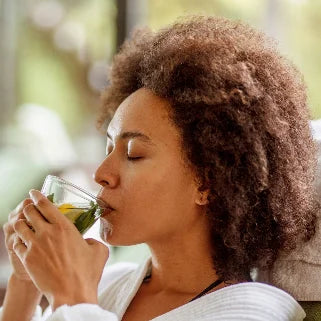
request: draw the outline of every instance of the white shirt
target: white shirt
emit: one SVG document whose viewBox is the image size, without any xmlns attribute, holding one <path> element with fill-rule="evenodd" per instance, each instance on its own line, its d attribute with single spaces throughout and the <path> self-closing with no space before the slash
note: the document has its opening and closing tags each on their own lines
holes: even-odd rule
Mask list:
<svg viewBox="0 0 321 321">
<path fill-rule="evenodd" d="M 301 321 L 305 318 L 305 313 L 299 304 L 287 293 L 275 287 L 269 285 L 256 282 L 248 282 L 229 286 L 210 293 L 170 311 L 151 320 L 154 321 L 239 321 L 243 320 L 250 321 Z M 33 321 L 120 321 L 138 290 L 151 264 L 150 256 L 143 264 L 139 265 L 132 263 L 117 263 L 111 266 L 105 267 L 103 275 L 98 288 L 98 305 L 92 304 L 79 304 L 71 306 L 63 305 L 56 309 L 54 313 L 51 312 L 51 307 L 47 308 L 43 315 L 39 305 L 32 320 Z"/>
</svg>

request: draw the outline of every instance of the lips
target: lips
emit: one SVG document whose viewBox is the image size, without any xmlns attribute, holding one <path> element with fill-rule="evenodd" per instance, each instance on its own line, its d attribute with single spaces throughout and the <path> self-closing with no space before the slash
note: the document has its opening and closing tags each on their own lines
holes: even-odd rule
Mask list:
<svg viewBox="0 0 321 321">
<path fill-rule="evenodd" d="M 107 202 L 103 201 L 100 198 L 101 203 L 100 205 L 103 209 L 104 210 L 102 216 L 105 215 L 106 215 L 113 211 L 114 210 L 115 210 L 114 208 L 110 206 Z"/>
<path fill-rule="evenodd" d="M 104 210 L 101 216 L 102 217 L 107 215 L 113 211 L 115 209 L 111 207 L 108 203 L 104 201 L 100 198 L 99 197 L 99 202 L 100 200 L 99 204 L 103 209 Z"/>
<path fill-rule="evenodd" d="M 97 198 L 98 202 L 98 205 L 103 208 L 106 209 L 110 209 L 114 210 L 114 209 L 109 203 L 104 200 L 103 199 L 103 198 L 98 196 Z"/>
<path fill-rule="evenodd" d="M 114 209 L 110 207 L 106 207 L 108 208 L 105 208 L 101 216 L 105 216 L 111 213 Z"/>
<path fill-rule="evenodd" d="M 99 204 L 104 210 L 101 216 L 101 217 L 105 216 L 109 214 L 113 211 L 115 210 L 108 202 L 104 200 L 102 196 L 103 192 L 101 191 L 100 191 L 97 196 L 97 198 L 99 202 Z"/>
</svg>

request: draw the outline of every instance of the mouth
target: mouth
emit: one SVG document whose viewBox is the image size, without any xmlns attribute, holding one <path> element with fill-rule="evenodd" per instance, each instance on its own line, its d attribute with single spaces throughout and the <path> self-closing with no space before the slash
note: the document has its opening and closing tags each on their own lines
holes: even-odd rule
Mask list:
<svg viewBox="0 0 321 321">
<path fill-rule="evenodd" d="M 114 212 L 114 209 L 110 207 L 105 207 L 103 212 L 101 216 L 102 217 L 109 215 L 113 210 Z"/>
<path fill-rule="evenodd" d="M 99 206 L 105 210 L 113 210 L 115 209 L 111 206 L 110 205 L 110 204 L 105 201 L 100 197 L 97 197 L 97 202 Z"/>
<path fill-rule="evenodd" d="M 103 210 L 102 215 L 101 213 L 100 217 L 105 217 L 115 210 L 107 201 L 102 198 L 102 194 L 100 191 L 97 196 L 98 203 Z"/>
</svg>

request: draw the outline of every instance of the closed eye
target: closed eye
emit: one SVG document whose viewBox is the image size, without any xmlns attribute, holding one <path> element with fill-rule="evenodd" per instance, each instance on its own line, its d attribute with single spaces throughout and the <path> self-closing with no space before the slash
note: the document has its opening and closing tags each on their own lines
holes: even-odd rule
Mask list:
<svg viewBox="0 0 321 321">
<path fill-rule="evenodd" d="M 143 158 L 144 157 L 131 157 L 127 155 L 127 159 L 130 161 L 136 161 Z"/>
</svg>

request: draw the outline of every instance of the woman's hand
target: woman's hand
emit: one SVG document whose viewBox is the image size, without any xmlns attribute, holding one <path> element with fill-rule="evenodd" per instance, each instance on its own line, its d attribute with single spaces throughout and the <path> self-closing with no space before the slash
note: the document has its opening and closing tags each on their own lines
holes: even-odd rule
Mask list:
<svg viewBox="0 0 321 321">
<path fill-rule="evenodd" d="M 26 219 L 20 219 L 15 222 L 13 227 L 17 235 L 14 242 L 13 249 L 23 264 L 33 282 L 42 293 L 46 296 L 52 307 L 54 309 L 63 304 L 73 305 L 79 303 L 97 303 L 97 289 L 102 273 L 104 267 L 109 255 L 109 251 L 107 247 L 101 243 L 93 239 L 84 240 L 82 236 L 71 221 L 64 217 L 52 203 L 38 191 L 32 190 L 30 193 L 33 203 L 26 206 L 23 210 L 24 215 Z M 32 225 L 33 230 L 28 226 L 27 221 Z"/>
<path fill-rule="evenodd" d="M 14 241 L 17 235 L 14 229 L 14 225 L 17 220 L 21 219 L 25 219 L 23 212 L 23 208 L 29 204 L 33 204 L 31 199 L 25 199 L 9 214 L 8 218 L 8 222 L 4 224 L 3 229 L 5 237 L 5 244 L 13 270 L 13 273 L 18 280 L 28 281 L 32 282 L 21 261 L 13 249 Z"/>
</svg>

